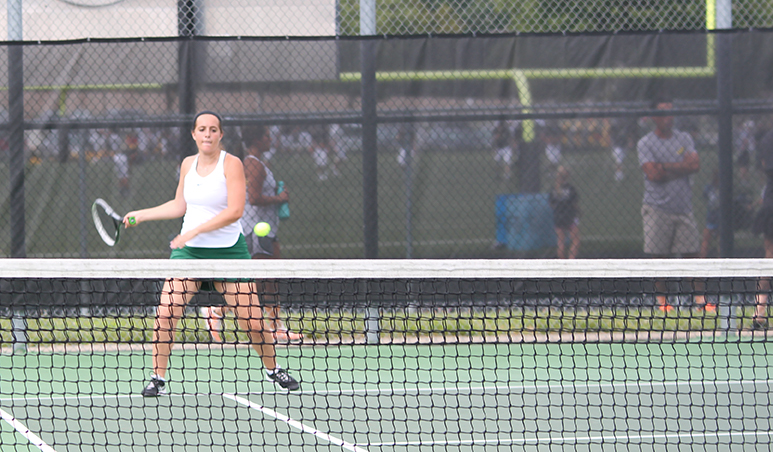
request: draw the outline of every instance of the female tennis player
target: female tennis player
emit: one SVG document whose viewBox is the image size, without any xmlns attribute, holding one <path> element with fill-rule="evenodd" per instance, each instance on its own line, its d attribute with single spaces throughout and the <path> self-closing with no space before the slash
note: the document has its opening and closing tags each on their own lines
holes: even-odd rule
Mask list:
<svg viewBox="0 0 773 452">
<path fill-rule="evenodd" d="M 199 152 L 182 160 L 178 185 L 174 199 L 156 207 L 130 212 L 123 218 L 126 228 L 136 226 L 146 221 L 183 218 L 182 230 L 170 243 L 171 259 L 251 259 L 239 220 L 245 207 L 246 187 L 244 168 L 239 158 L 227 153 L 221 147 L 222 132 L 220 115 L 209 111 L 201 111 L 194 119 L 192 135 Z M 287 390 L 297 390 L 300 384 L 276 363 L 274 340 L 270 329 L 265 327 L 256 287 L 254 282 L 219 281 L 212 281 L 215 288 L 223 294 L 227 303 L 235 313 L 241 328 L 248 333 L 252 345 L 262 358 L 268 380 Z M 182 316 L 186 305 L 201 287 L 202 281 L 172 278 L 165 281 L 162 290 L 153 333 L 153 373 L 149 383 L 141 393 L 146 397 L 156 397 L 167 393 L 165 378 L 177 323 Z M 129 223 L 130 216 L 135 218 L 134 224 Z"/>
<path fill-rule="evenodd" d="M 247 231 L 246 242 L 253 259 L 281 259 L 281 250 L 277 234 L 280 222 L 277 210 L 278 205 L 289 200 L 288 191 L 277 192 L 277 182 L 272 171 L 267 164 L 265 156 L 272 148 L 271 134 L 266 126 L 251 126 L 243 128 L 242 134 L 245 147 L 244 165 L 247 188 L 247 195 L 244 213 L 241 219 L 243 231 Z M 303 335 L 289 330 L 281 319 L 278 286 L 275 281 L 265 280 L 256 282 L 261 295 L 261 303 L 264 309 L 266 323 L 273 333 L 276 343 L 295 343 L 303 340 Z M 202 315 L 214 341 L 223 342 L 222 330 L 224 317 L 231 309 L 227 306 L 208 306 L 200 308 Z M 270 233 L 263 238 L 249 232 L 259 222 L 267 222 L 270 226 Z"/>
</svg>

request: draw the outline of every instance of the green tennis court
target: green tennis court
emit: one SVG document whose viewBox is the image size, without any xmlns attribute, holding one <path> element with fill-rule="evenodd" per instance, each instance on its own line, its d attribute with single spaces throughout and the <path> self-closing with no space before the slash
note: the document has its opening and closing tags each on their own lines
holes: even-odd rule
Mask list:
<svg viewBox="0 0 773 452">
<path fill-rule="evenodd" d="M 773 345 L 762 335 L 749 333 L 743 336 L 707 338 L 696 341 L 653 341 L 622 343 L 569 342 L 303 346 L 280 348 L 278 354 L 303 384 L 299 393 L 280 392 L 263 378 L 260 360 L 249 348 L 230 346 L 184 346 L 173 353 L 169 396 L 147 400 L 137 395 L 145 382 L 150 353 L 137 346 L 108 351 L 7 354 L 0 357 L 0 402 L 3 450 L 90 451 L 119 450 L 260 450 L 270 446 L 280 450 L 406 451 L 413 450 L 647 450 L 676 446 L 681 450 L 767 450 L 773 431 L 768 395 L 773 387 Z"/>
</svg>

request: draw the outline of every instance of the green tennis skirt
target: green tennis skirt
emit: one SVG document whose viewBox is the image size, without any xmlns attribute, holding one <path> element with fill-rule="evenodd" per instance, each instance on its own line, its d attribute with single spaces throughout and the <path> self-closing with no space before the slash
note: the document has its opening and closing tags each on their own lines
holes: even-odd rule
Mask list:
<svg viewBox="0 0 773 452">
<path fill-rule="evenodd" d="M 170 255 L 170 259 L 251 259 L 244 235 L 240 234 L 239 238 L 233 246 L 225 248 L 214 248 L 192 247 L 186 246 L 180 249 L 173 249 Z M 252 279 L 227 278 L 225 279 L 203 280 L 202 290 L 214 290 L 211 283 L 215 281 L 222 282 L 252 282 Z"/>
<path fill-rule="evenodd" d="M 239 238 L 233 246 L 225 248 L 214 248 L 192 247 L 186 246 L 180 249 L 175 249 L 171 251 L 170 259 L 251 259 L 244 235 L 240 234 Z"/>
</svg>

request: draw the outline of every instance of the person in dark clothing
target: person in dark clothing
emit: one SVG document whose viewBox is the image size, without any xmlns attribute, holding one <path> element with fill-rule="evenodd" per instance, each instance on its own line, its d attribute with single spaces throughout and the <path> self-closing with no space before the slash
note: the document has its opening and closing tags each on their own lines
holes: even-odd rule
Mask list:
<svg viewBox="0 0 773 452">
<path fill-rule="evenodd" d="M 549 202 L 553 212 L 554 225 L 557 238 L 557 255 L 559 259 L 575 259 L 578 254 L 580 244 L 579 221 L 579 196 L 574 186 L 569 183 L 569 172 L 564 166 L 557 167 L 555 184 L 549 196 Z M 566 249 L 566 240 L 568 236 L 570 240 L 570 244 L 568 253 Z"/>
</svg>

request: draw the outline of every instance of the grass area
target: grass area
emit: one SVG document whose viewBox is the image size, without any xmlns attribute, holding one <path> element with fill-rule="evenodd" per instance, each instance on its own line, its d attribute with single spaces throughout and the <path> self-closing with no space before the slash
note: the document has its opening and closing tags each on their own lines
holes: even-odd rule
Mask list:
<svg viewBox="0 0 773 452">
<path fill-rule="evenodd" d="M 627 309 L 573 310 L 551 311 L 516 310 L 511 313 L 493 312 L 489 315 L 483 314 L 450 315 L 446 314 L 412 315 L 407 316 L 397 315 L 382 320 L 382 326 L 385 330 L 419 335 L 426 334 L 445 334 L 481 336 L 511 332 L 572 332 L 595 333 L 599 332 L 682 331 L 712 330 L 718 327 L 717 315 L 697 315 L 693 312 L 670 315 L 666 315 L 650 309 L 635 310 Z"/>
<path fill-rule="evenodd" d="M 716 313 L 707 313 L 686 309 L 680 309 L 668 313 L 646 308 L 637 309 L 627 308 L 612 309 L 564 310 L 546 308 L 542 309 L 474 310 L 444 309 L 414 312 L 407 310 L 382 312 L 380 323 L 382 334 L 412 337 L 424 337 L 436 335 L 449 335 L 459 337 L 481 337 L 512 333 L 543 333 L 556 332 L 579 333 L 711 331 L 719 328 L 719 318 Z M 148 343 L 152 341 L 153 317 L 128 316 L 124 317 L 69 317 L 27 318 L 27 333 L 30 343 Z M 286 315 L 285 323 L 291 329 L 316 339 L 345 339 L 364 334 L 365 317 L 362 312 L 337 311 L 333 312 L 291 312 Z M 209 335 L 199 317 L 188 316 L 178 324 L 177 342 L 210 342 Z M 232 316 L 225 320 L 226 341 L 247 342 L 247 336 L 239 330 Z M 754 307 L 744 307 L 737 310 L 738 325 L 742 329 L 750 328 Z M 0 319 L 0 343 L 13 344 L 11 319 Z"/>
<path fill-rule="evenodd" d="M 385 149 L 378 157 L 379 256 L 383 258 L 402 258 L 408 255 L 407 236 L 412 238 L 411 258 L 447 258 L 554 257 L 554 249 L 539 249 L 525 255 L 492 249 L 496 232 L 495 200 L 498 194 L 518 193 L 518 179 L 499 180 L 491 149 L 471 149 L 424 152 L 418 156 L 410 185 L 404 168 L 398 165 L 395 152 Z M 51 161 L 28 166 L 25 193 L 27 255 L 31 257 L 168 257 L 168 239 L 179 230 L 180 221 L 153 222 L 128 232 L 116 248 L 109 248 L 98 239 L 90 219 L 90 203 L 97 197 L 105 198 L 119 212 L 157 205 L 173 197 L 176 181 L 176 163 L 172 161 L 148 161 L 132 168 L 132 193 L 127 198 L 119 195 L 111 159 L 104 159 L 84 165 L 85 183 L 81 186 L 81 170 L 76 160 L 63 164 Z M 291 197 L 291 218 L 281 224 L 279 232 L 285 258 L 363 258 L 363 240 L 362 155 L 351 151 L 347 160 L 340 165 L 341 176 L 319 182 L 311 157 L 306 154 L 279 154 L 271 162 L 277 179 L 284 180 Z M 635 257 L 641 255 L 641 202 L 643 183 L 635 153 L 630 151 L 625 162 L 626 177 L 620 184 L 614 181 L 613 161 L 609 149 L 564 151 L 564 164 L 572 171 L 572 180 L 580 193 L 582 247 L 580 256 L 601 257 Z M 702 171 L 694 177 L 694 201 L 697 222 L 702 227 L 706 213 L 702 192 L 717 164 L 715 152 L 701 149 Z M 0 185 L 0 254 L 10 252 L 10 201 L 9 186 Z M 736 234 L 736 248 L 760 248 L 761 240 L 745 231 Z M 545 164 L 541 174 L 543 190 L 548 190 L 551 183 L 550 169 Z M 8 175 L 6 164 L 0 164 L 0 175 Z M 410 210 L 407 196 L 410 190 Z"/>
<path fill-rule="evenodd" d="M 154 317 L 83 317 L 43 317 L 27 319 L 27 330 L 28 342 L 36 343 L 152 343 Z M 179 321 L 177 337 L 177 341 L 205 342 L 209 341 L 209 334 L 203 327 L 202 323 L 194 318 L 186 318 Z M 13 343 L 11 323 L 10 319 L 2 319 L 0 323 L 2 343 Z"/>
</svg>

